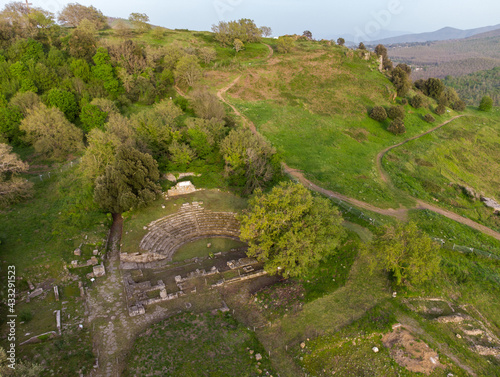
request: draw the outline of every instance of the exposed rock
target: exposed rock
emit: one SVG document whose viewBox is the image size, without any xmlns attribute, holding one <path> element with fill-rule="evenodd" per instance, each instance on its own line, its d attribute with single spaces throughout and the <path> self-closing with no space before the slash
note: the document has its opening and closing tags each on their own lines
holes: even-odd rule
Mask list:
<svg viewBox="0 0 500 377">
<path fill-rule="evenodd" d="M 302 342 L 300 345 L 301 348 L 304 349 L 306 345 L 305 342 Z"/>
<path fill-rule="evenodd" d="M 378 353 L 379 352 L 379 348 L 377 347 L 373 347 L 372 350 L 373 352 Z"/>
<path fill-rule="evenodd" d="M 481 196 L 481 200 L 484 204 L 486 206 L 490 208 L 493 208 L 495 212 L 499 212 L 500 210 L 500 204 L 495 200 L 491 198 L 486 198 L 488 197 Z"/>
<path fill-rule="evenodd" d="M 78 248 L 74 250 L 74 255 L 77 256 L 81 256 L 81 250 L 82 249 Z"/>
<path fill-rule="evenodd" d="M 440 323 L 460 323 L 464 321 L 465 317 L 459 314 L 454 314 L 456 315 L 444 316 L 438 317 L 437 320 Z"/>
<path fill-rule="evenodd" d="M 259 353 L 258 352 L 255 356 L 256 361 L 260 361 L 262 358 L 261 354 Z"/>
<path fill-rule="evenodd" d="M 480 345 L 476 345 L 471 349 L 480 355 L 485 356 L 500 356 L 500 348 L 486 347 Z"/>
</svg>

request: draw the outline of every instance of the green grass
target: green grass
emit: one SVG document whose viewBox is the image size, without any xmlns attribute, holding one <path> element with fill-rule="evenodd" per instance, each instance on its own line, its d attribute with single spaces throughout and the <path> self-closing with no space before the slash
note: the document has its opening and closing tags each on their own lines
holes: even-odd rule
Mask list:
<svg viewBox="0 0 500 377">
<path fill-rule="evenodd" d="M 470 116 L 458 119 L 431 134 L 406 144 L 389 152 L 384 161 L 384 167 L 389 173 L 395 186 L 411 195 L 451 210 L 497 230 L 500 230 L 500 218 L 494 214 L 492 209 L 485 207 L 479 199 L 470 199 L 457 185 L 470 187 L 478 193 L 488 197 L 500 199 L 500 178 L 494 173 L 499 169 L 500 153 L 500 116 L 494 116 L 486 117 L 478 112 L 472 112 Z"/>
<path fill-rule="evenodd" d="M 124 228 L 121 251 L 126 253 L 137 252 L 140 241 L 148 232 L 142 228 L 151 222 L 174 213 L 178 211 L 182 204 L 196 201 L 203 202 L 202 206 L 206 209 L 216 212 L 239 212 L 246 207 L 246 199 L 236 196 L 232 194 L 215 189 L 213 190 L 205 190 L 186 195 L 171 198 L 167 200 L 161 198 L 155 201 L 147 207 L 130 212 L 124 214 Z"/>
<path fill-rule="evenodd" d="M 201 315 L 185 314 L 174 317 L 156 324 L 150 329 L 150 333 L 144 334 L 138 337 L 129 356 L 130 361 L 124 376 L 150 375 L 191 376 L 258 376 L 267 372 L 274 374 L 267 354 L 254 333 L 240 324 L 229 314 L 219 313 L 215 315 L 209 314 Z M 255 358 L 256 353 L 261 353 L 262 359 L 259 363 Z"/>
<path fill-rule="evenodd" d="M 234 240 L 225 238 L 204 238 L 206 239 L 201 239 L 190 242 L 183 245 L 175 252 L 172 258 L 173 261 L 182 261 L 196 257 L 205 257 L 220 252 L 225 252 L 235 248 L 241 247 L 245 245 L 244 243 Z M 210 243 L 212 247 L 206 247 Z"/>
</svg>

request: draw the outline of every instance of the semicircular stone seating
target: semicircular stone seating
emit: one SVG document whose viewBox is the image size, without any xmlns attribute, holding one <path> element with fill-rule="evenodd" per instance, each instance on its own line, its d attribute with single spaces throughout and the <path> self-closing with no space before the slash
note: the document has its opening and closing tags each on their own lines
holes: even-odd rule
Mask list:
<svg viewBox="0 0 500 377">
<path fill-rule="evenodd" d="M 192 203 L 185 203 L 177 213 L 161 218 L 150 223 L 148 227 L 149 231 L 139 244 L 141 250 L 159 254 L 170 260 L 177 249 L 185 243 L 198 239 L 213 237 L 218 237 L 229 238 L 239 240 L 240 232 L 240 224 L 233 212 L 214 212 L 206 210 L 196 202 Z"/>
</svg>

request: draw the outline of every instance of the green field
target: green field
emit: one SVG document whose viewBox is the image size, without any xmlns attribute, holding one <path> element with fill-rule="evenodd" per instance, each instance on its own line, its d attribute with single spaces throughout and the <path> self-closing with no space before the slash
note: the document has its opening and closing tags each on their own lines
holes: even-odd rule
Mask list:
<svg viewBox="0 0 500 377">
<path fill-rule="evenodd" d="M 273 370 L 266 352 L 253 332 L 239 324 L 230 314 L 219 313 L 215 315 L 211 314 L 196 315 L 192 314 L 183 314 L 158 323 L 145 333 L 139 336 L 129 356 L 130 362 L 124 376 L 166 375 L 173 376 L 232 376 L 236 377 L 245 376 L 256 376 L 267 373 L 274 374 Z M 260 361 L 255 360 L 258 353 L 263 357 Z"/>
<path fill-rule="evenodd" d="M 244 243 L 235 240 L 224 238 L 206 238 L 189 242 L 181 246 L 174 254 L 172 258 L 173 261 L 182 261 L 196 257 L 205 257 L 220 252 L 226 252 L 232 249 L 244 246 Z M 211 243 L 210 247 L 206 246 Z"/>
</svg>

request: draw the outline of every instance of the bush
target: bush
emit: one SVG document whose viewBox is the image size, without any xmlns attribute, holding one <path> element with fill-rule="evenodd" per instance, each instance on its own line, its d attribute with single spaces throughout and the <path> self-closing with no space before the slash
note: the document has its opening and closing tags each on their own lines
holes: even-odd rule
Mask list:
<svg viewBox="0 0 500 377">
<path fill-rule="evenodd" d="M 400 102 L 402 106 L 403 105 L 407 105 L 408 104 L 408 100 L 406 98 L 402 98 Z"/>
<path fill-rule="evenodd" d="M 22 310 L 19 316 L 20 320 L 24 322 L 28 322 L 32 320 L 33 316 L 33 314 L 30 309 L 26 309 Z"/>
<path fill-rule="evenodd" d="M 387 129 L 390 132 L 396 135 L 405 133 L 406 131 L 406 129 L 402 120 L 400 119 L 394 119 L 396 120 L 392 121 Z"/>
<path fill-rule="evenodd" d="M 392 120 L 394 120 L 398 119 L 403 120 L 405 116 L 405 111 L 403 107 L 399 106 L 394 106 L 390 107 L 387 113 L 388 117 Z"/>
<path fill-rule="evenodd" d="M 428 123 L 432 123 L 435 122 L 435 118 L 429 113 L 424 116 L 424 120 L 428 122 Z"/>
<path fill-rule="evenodd" d="M 444 105 L 443 104 L 439 104 L 435 109 L 435 113 L 439 115 L 443 115 L 446 111 L 446 109 Z"/>
<path fill-rule="evenodd" d="M 490 96 L 484 96 L 481 100 L 479 107 L 479 110 L 488 112 L 489 110 L 490 112 L 493 106 L 493 102 Z"/>
<path fill-rule="evenodd" d="M 425 98 L 420 94 L 417 94 L 412 98 L 410 102 L 411 106 L 415 108 L 419 108 L 423 107 L 425 102 Z"/>
<path fill-rule="evenodd" d="M 379 106 L 375 106 L 371 111 L 369 116 L 373 119 L 377 121 L 382 122 L 387 119 L 387 114 L 386 110 L 383 107 Z"/>
<path fill-rule="evenodd" d="M 452 104 L 452 109 L 458 112 L 464 111 L 466 107 L 465 101 L 459 100 Z"/>
</svg>

